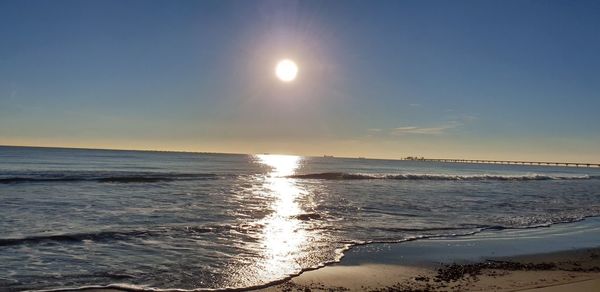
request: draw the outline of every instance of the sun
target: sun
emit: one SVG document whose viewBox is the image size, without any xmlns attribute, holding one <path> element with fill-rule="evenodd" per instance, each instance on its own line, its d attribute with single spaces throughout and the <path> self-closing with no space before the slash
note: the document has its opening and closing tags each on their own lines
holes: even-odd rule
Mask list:
<svg viewBox="0 0 600 292">
<path fill-rule="evenodd" d="M 283 59 L 278 62 L 275 69 L 275 73 L 278 78 L 282 81 L 286 82 L 290 82 L 296 79 L 298 72 L 298 67 L 295 62 L 289 59 Z"/>
</svg>

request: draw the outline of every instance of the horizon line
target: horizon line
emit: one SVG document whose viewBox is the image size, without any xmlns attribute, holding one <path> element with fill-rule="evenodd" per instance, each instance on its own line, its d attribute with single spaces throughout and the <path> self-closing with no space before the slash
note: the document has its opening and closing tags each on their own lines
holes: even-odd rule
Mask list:
<svg viewBox="0 0 600 292">
<path fill-rule="evenodd" d="M 550 162 L 546 161 L 534 161 L 512 160 L 486 159 L 462 158 L 432 158 L 413 156 L 407 156 L 399 158 L 374 158 L 359 156 L 341 156 L 327 155 L 325 154 L 321 156 L 309 155 L 303 155 L 279 153 L 251 153 L 229 152 L 194 151 L 184 150 L 163 150 L 141 149 L 129 149 L 80 147 L 58 146 L 21 145 L 10 145 L 0 144 L 0 147 L 12 147 L 35 148 L 58 149 L 83 150 L 119 151 L 155 152 L 170 153 L 208 154 L 244 155 L 283 155 L 318 158 L 331 158 L 354 159 L 382 160 L 405 161 L 437 161 L 447 163 L 460 163 L 481 164 L 485 164 L 492 161 L 515 162 L 515 164 L 511 164 L 509 165 L 534 166 L 533 163 L 539 163 L 541 164 L 536 166 L 545 166 L 568 167 L 568 164 L 591 165 L 598 167 L 600 167 L 600 163 L 588 162 L 558 162 L 554 161 Z M 485 161 L 482 163 L 466 162 L 468 161 Z M 440 160 L 454 160 L 457 162 L 443 161 Z M 566 164 L 563 166 L 559 166 L 558 164 Z M 547 165 L 549 164 L 556 164 L 558 165 Z M 527 164 L 519 164 L 521 163 L 529 163 Z"/>
</svg>

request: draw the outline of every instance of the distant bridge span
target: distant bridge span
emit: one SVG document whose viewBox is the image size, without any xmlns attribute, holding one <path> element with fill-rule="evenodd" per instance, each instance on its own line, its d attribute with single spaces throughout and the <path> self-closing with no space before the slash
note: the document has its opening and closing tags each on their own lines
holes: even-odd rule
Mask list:
<svg viewBox="0 0 600 292">
<path fill-rule="evenodd" d="M 500 160 L 492 160 L 470 159 L 439 159 L 417 158 L 406 158 L 403 160 L 425 161 L 434 162 L 457 163 L 464 163 L 487 164 L 493 164 L 516 165 L 529 165 L 552 166 L 581 167 L 593 167 L 600 168 L 600 164 L 596 163 L 558 162 L 532 161 L 522 161 Z"/>
</svg>

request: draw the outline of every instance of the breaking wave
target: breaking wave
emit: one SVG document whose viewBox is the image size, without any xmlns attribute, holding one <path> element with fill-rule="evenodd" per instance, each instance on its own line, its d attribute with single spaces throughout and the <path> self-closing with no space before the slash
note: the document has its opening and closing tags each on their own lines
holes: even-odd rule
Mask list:
<svg viewBox="0 0 600 292">
<path fill-rule="evenodd" d="M 95 182 L 100 183 L 150 183 L 189 180 L 211 180 L 229 177 L 237 175 L 230 174 L 204 173 L 118 173 L 41 173 L 6 175 L 0 175 L 0 184 L 43 183 Z M 287 176 L 287 178 L 304 179 L 335 180 L 371 180 L 375 179 L 402 180 L 457 181 L 483 181 L 487 180 L 496 181 L 530 181 L 553 180 L 579 180 L 600 179 L 600 176 L 580 175 L 558 175 L 536 174 L 514 175 L 486 174 L 463 175 L 447 174 L 422 174 L 416 173 L 388 174 L 349 173 L 343 172 L 324 172 L 320 173 L 299 174 Z"/>
<path fill-rule="evenodd" d="M 580 175 L 547 175 L 537 174 L 515 175 L 482 174 L 470 175 L 456 175 L 434 174 L 370 174 L 356 173 L 334 172 L 326 172 L 322 173 L 318 173 L 300 174 L 288 176 L 289 178 L 306 179 L 339 180 L 357 180 L 380 179 L 407 180 L 432 180 L 469 181 L 491 180 L 504 181 L 527 181 L 550 180 L 575 180 L 598 179 L 598 176 Z"/>
<path fill-rule="evenodd" d="M 71 233 L 40 235 L 36 235 L 17 238 L 0 238 L 0 246 L 12 246 L 24 244 L 32 245 L 51 242 L 58 243 L 75 243 L 82 242 L 87 240 L 97 242 L 107 242 L 120 240 L 139 239 L 163 236 L 173 236 L 178 237 L 191 236 L 195 236 L 206 233 L 226 233 L 232 231 L 240 233 L 258 232 L 261 225 L 255 225 L 243 224 L 235 225 L 224 224 L 220 225 L 198 226 L 178 226 L 158 227 L 150 229 L 140 229 L 115 231 L 109 230 L 102 230 L 95 232 Z"/>
<path fill-rule="evenodd" d="M 44 174 L 24 175 L 8 176 L 0 177 L 0 184 L 35 183 L 88 182 L 111 183 L 148 183 L 181 180 L 200 180 L 219 179 L 220 175 L 212 173 L 144 173 L 136 174 L 116 174 L 77 174 L 73 175 L 69 174 Z"/>
</svg>

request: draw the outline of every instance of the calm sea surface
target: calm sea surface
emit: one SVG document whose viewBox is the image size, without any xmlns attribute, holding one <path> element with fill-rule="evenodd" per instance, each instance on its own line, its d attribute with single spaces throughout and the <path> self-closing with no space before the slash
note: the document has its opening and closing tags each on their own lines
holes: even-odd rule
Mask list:
<svg viewBox="0 0 600 292">
<path fill-rule="evenodd" d="M 265 284 L 316 266 L 338 260 L 344 250 L 353 244 L 368 242 L 394 242 L 432 236 L 469 234 L 488 229 L 526 228 L 580 220 L 585 217 L 600 215 L 600 169 L 581 168 L 432 163 L 428 162 L 304 157 L 271 155 L 238 155 L 5 147 L 0 147 L 0 290 L 46 289 L 116 284 L 144 287 L 193 289 L 200 288 L 248 287 Z"/>
</svg>

